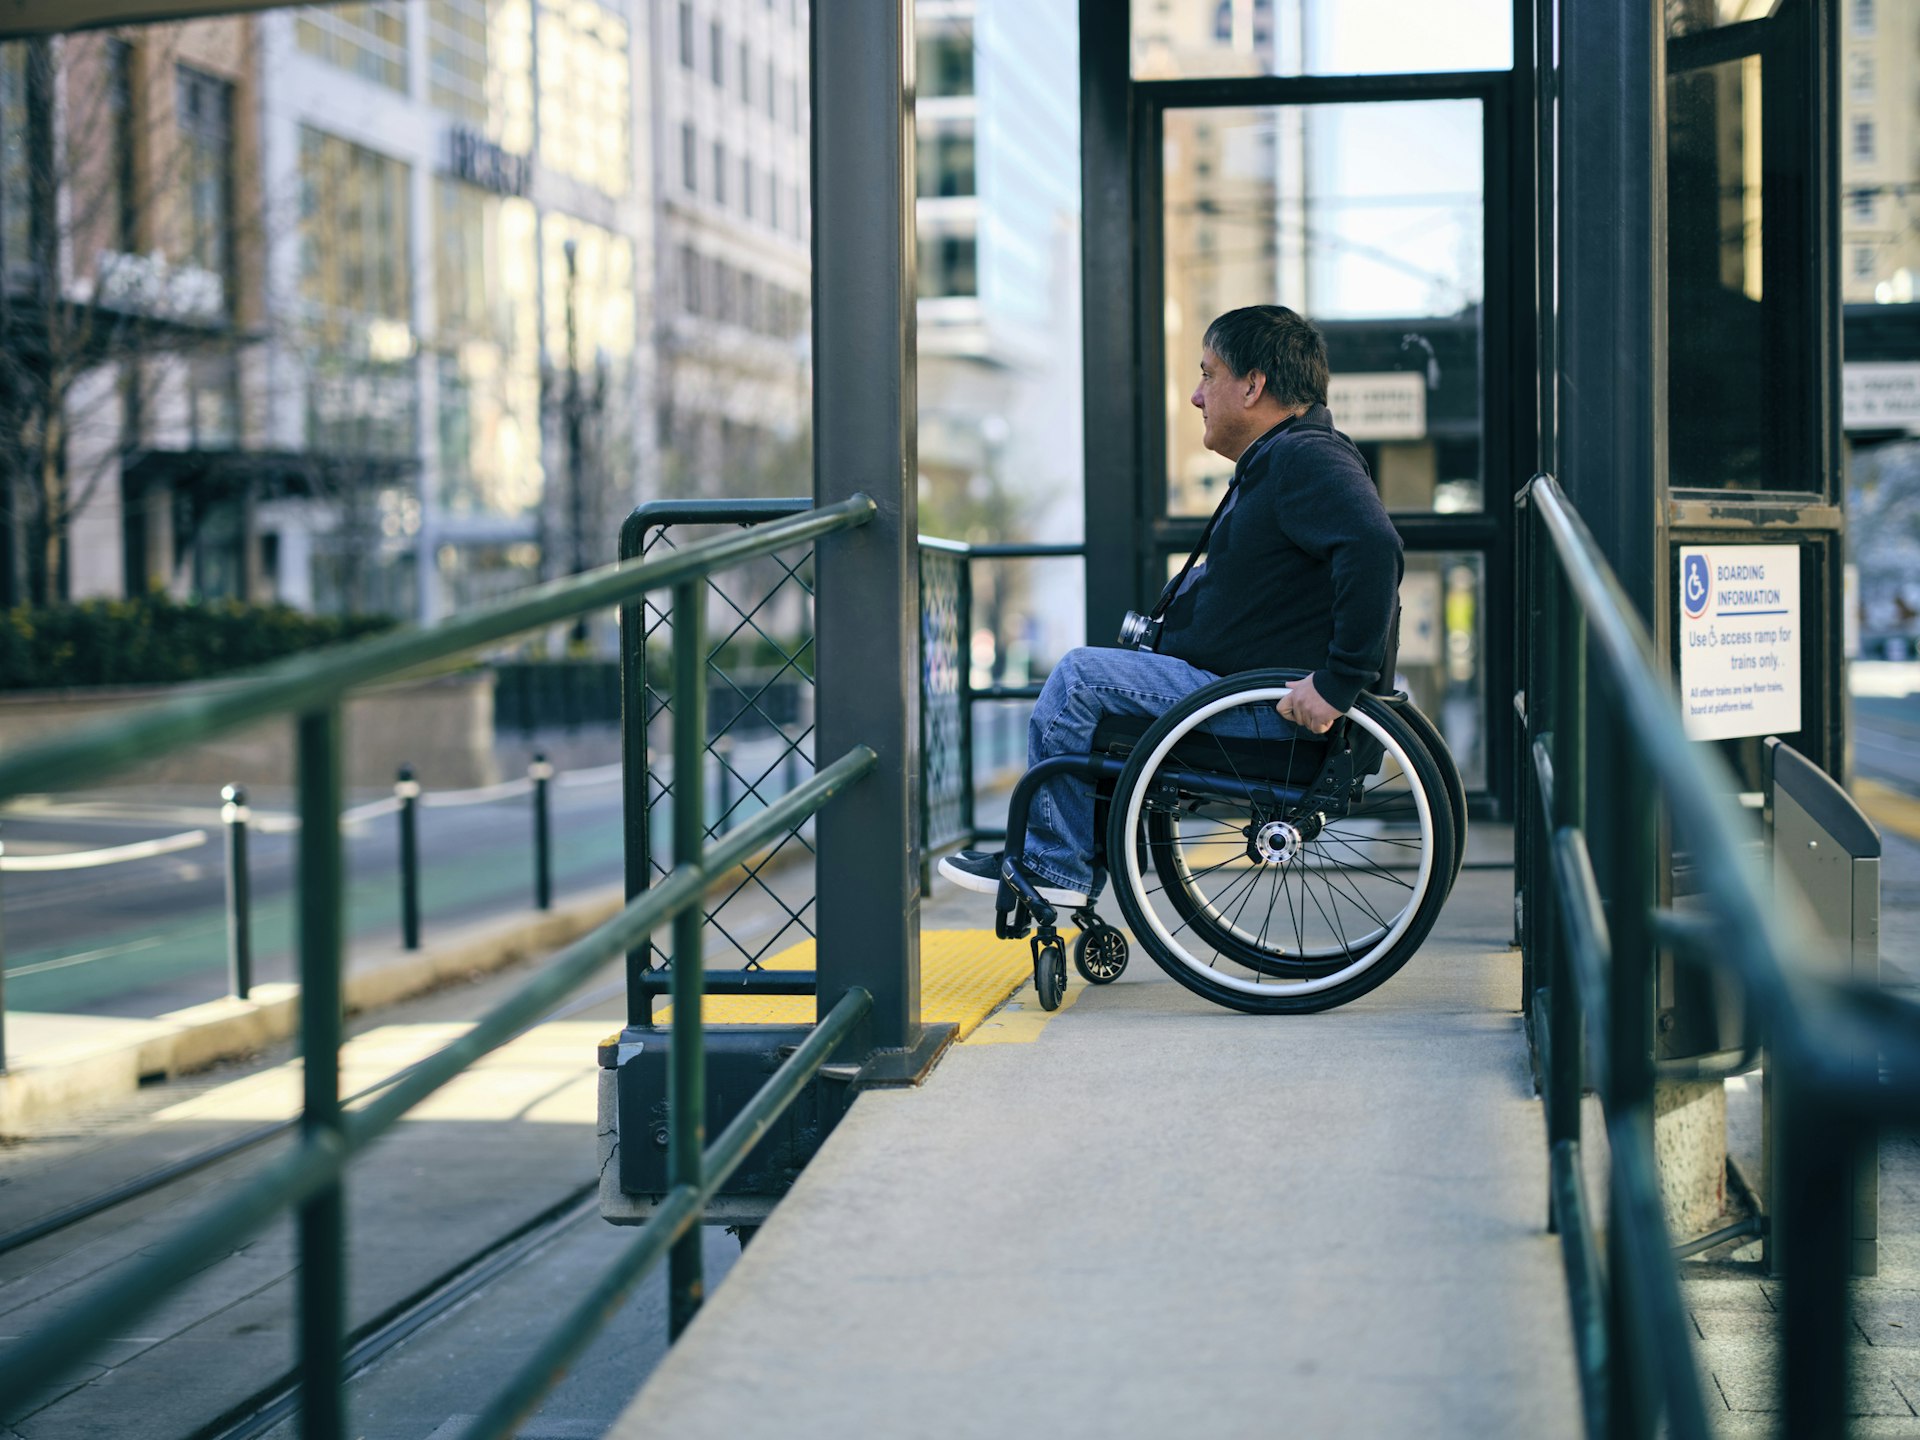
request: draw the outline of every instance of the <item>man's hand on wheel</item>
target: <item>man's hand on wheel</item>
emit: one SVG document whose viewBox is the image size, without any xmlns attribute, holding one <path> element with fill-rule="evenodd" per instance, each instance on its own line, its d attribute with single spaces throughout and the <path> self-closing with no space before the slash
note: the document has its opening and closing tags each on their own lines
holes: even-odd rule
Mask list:
<svg viewBox="0 0 1920 1440">
<path fill-rule="evenodd" d="M 1281 717 L 1314 734 L 1325 734 L 1342 713 L 1318 694 L 1309 675 L 1293 683 L 1288 695 L 1276 703 L 1276 710 Z"/>
</svg>

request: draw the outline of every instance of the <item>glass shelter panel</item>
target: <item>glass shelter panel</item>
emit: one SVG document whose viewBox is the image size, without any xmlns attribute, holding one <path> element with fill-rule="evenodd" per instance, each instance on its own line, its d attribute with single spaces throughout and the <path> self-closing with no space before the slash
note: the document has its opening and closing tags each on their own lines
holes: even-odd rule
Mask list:
<svg viewBox="0 0 1920 1440">
<path fill-rule="evenodd" d="M 1479 512 L 1485 503 L 1481 372 L 1485 195 L 1481 106 L 1477 99 L 1168 110 L 1164 115 L 1162 189 L 1167 515 L 1210 514 L 1232 473 L 1231 463 L 1201 445 L 1201 426 L 1190 404 L 1207 324 L 1225 310 L 1254 303 L 1286 303 L 1318 323 L 1328 338 L 1333 419 L 1364 451 L 1391 510 L 1420 513 Z"/>
<path fill-rule="evenodd" d="M 1816 440 L 1803 400 L 1812 390 L 1813 279 L 1810 256 L 1811 205 L 1808 75 L 1797 10 L 1726 0 L 1676 0 L 1667 7 L 1667 220 L 1670 485 L 1677 490 L 1818 491 L 1824 487 Z"/>
<path fill-rule="evenodd" d="M 1512 65 L 1512 9 L 1510 0 L 1137 0 L 1132 9 L 1132 73 L 1139 80 L 1260 76 L 1391 74 L 1505 70 Z"/>
</svg>

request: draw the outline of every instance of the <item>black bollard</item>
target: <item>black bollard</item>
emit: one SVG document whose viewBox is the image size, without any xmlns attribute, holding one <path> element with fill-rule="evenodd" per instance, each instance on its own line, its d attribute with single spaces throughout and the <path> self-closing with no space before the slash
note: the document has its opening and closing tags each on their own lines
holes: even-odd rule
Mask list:
<svg viewBox="0 0 1920 1440">
<path fill-rule="evenodd" d="M 250 997 L 252 970 L 250 922 L 250 876 L 248 854 L 248 830 L 250 811 L 244 786 L 230 783 L 221 790 L 221 818 L 226 828 L 227 913 L 230 992 L 233 997 L 244 1000 Z"/>
<path fill-rule="evenodd" d="M 556 771 L 543 752 L 535 752 L 528 773 L 532 783 L 534 835 L 534 887 L 536 908 L 543 911 L 551 909 L 552 889 L 549 785 Z"/>
<path fill-rule="evenodd" d="M 410 951 L 420 949 L 420 931 L 417 817 L 421 788 L 411 765 L 402 765 L 398 772 L 394 793 L 400 802 L 399 817 L 399 848 L 401 911 L 403 946 Z"/>
</svg>

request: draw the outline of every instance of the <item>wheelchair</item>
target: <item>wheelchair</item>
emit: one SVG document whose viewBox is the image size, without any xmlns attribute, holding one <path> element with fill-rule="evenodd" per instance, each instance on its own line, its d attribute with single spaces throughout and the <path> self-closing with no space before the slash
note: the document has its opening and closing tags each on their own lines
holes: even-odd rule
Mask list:
<svg viewBox="0 0 1920 1440">
<path fill-rule="evenodd" d="M 1458 873 L 1467 834 L 1464 786 L 1443 738 L 1404 693 L 1364 694 L 1326 736 L 1301 736 L 1279 718 L 1274 705 L 1306 671 L 1274 669 L 1239 673 L 1200 689 L 1156 719 L 1133 717 L 1101 721 L 1088 754 L 1051 757 L 1026 772 L 1012 794 L 996 910 L 996 936 L 1031 943 L 1036 995 L 1046 1010 L 1058 1009 L 1066 988 L 1066 948 L 1056 908 L 1043 899 L 1022 862 L 1029 807 L 1040 785 L 1061 775 L 1095 783 L 1097 867 L 1109 870 L 1119 908 L 1140 944 L 1171 978 L 1212 1002 L 1251 1014 L 1306 1013 L 1340 1006 L 1378 987 L 1406 964 L 1431 930 Z M 1093 898 L 1072 913 L 1074 967 L 1092 985 L 1117 980 L 1129 961 L 1128 936 L 1096 915 Z"/>
</svg>

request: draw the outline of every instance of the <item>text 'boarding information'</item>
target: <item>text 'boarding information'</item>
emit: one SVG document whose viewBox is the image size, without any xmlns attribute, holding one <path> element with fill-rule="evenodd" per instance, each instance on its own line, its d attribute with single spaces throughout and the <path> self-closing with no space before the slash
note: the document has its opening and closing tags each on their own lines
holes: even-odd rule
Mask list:
<svg viewBox="0 0 1920 1440">
<path fill-rule="evenodd" d="M 1686 733 L 1694 740 L 1797 733 L 1801 727 L 1801 650 L 1800 551 L 1797 545 L 1684 547 L 1680 550 L 1679 597 L 1680 688 Z"/>
</svg>

